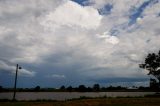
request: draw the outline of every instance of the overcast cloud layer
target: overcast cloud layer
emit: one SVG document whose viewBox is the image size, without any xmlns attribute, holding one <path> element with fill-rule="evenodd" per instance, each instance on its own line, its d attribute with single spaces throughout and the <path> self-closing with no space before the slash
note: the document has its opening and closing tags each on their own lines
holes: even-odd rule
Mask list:
<svg viewBox="0 0 160 106">
<path fill-rule="evenodd" d="M 0 0 L 0 78 L 0 85 L 9 87 L 13 85 L 13 73 L 15 73 L 15 66 L 17 63 L 21 65 L 23 69 L 19 73 L 19 81 L 18 86 L 23 87 L 31 87 L 39 85 L 45 87 L 58 87 L 62 85 L 73 85 L 73 86 L 81 84 L 91 85 L 95 83 L 99 83 L 103 85 L 111 84 L 132 85 L 146 85 L 149 78 L 147 75 L 147 71 L 139 69 L 138 64 L 142 62 L 147 54 L 151 52 L 157 52 L 160 48 L 160 9 L 159 11 L 160 4 L 160 0 L 84 0 L 84 2 L 80 2 L 77 0 L 69 1 L 71 0 Z"/>
</svg>

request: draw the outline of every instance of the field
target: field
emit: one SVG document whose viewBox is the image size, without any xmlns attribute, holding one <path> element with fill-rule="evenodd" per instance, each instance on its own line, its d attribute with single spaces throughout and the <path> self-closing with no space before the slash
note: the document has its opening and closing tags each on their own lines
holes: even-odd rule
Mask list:
<svg viewBox="0 0 160 106">
<path fill-rule="evenodd" d="M 8 102 L 2 102 L 1 101 L 0 106 L 160 106 L 160 98 L 98 98 L 96 99 L 79 99 L 75 100 L 61 101 L 28 101 L 10 102 L 12 101 Z"/>
</svg>

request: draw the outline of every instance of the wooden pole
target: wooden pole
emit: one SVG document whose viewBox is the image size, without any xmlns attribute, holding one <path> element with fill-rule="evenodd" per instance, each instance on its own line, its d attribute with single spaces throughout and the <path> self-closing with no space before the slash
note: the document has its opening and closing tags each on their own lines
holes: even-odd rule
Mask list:
<svg viewBox="0 0 160 106">
<path fill-rule="evenodd" d="M 15 78 L 14 89 L 13 100 L 12 98 L 13 102 L 15 100 L 16 92 L 17 79 L 18 70 L 19 68 L 18 63 L 16 66 L 16 73 Z"/>
</svg>

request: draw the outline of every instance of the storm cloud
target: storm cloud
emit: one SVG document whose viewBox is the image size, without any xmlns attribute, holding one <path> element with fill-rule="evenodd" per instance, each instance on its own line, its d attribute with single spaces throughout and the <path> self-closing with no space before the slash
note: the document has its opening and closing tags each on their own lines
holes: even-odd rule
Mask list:
<svg viewBox="0 0 160 106">
<path fill-rule="evenodd" d="M 3 79 L 0 83 L 0 85 L 8 86 L 12 86 L 12 81 L 8 80 L 9 76 L 11 79 L 15 70 L 14 65 L 19 64 L 24 68 L 19 72 L 24 73 L 19 75 L 20 79 L 19 86 L 24 87 L 40 85 L 46 87 L 58 87 L 61 85 L 70 85 L 89 84 L 99 83 L 104 85 L 108 81 L 109 83 L 117 81 L 126 82 L 128 81 L 134 85 L 136 83 L 146 85 L 146 81 L 150 78 L 146 75 L 147 71 L 139 69 L 138 64 L 142 62 L 147 54 L 151 52 L 158 52 L 160 43 L 159 41 L 160 37 L 160 23 L 159 10 L 160 4 L 159 0 L 117 0 L 86 0 L 79 2 L 73 0 L 0 0 L 0 75 Z M 112 7 L 105 7 L 109 5 Z M 106 13 L 108 14 L 101 14 Z"/>
</svg>

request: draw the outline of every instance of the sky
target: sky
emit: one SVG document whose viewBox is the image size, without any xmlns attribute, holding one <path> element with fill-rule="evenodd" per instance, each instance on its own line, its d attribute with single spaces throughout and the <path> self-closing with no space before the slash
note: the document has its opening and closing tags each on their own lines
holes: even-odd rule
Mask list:
<svg viewBox="0 0 160 106">
<path fill-rule="evenodd" d="M 46 87 L 59 87 L 63 85 L 68 86 L 77 86 L 83 84 L 87 86 L 91 86 L 96 83 L 100 84 L 102 86 L 108 86 L 112 85 L 117 86 L 119 85 L 124 86 L 149 86 L 149 78 L 153 76 L 147 76 L 147 70 L 139 69 L 139 64 L 143 62 L 148 53 L 157 52 L 160 50 L 160 8 L 160 0 L 0 0 L 0 85 L 4 87 L 13 87 L 16 67 L 17 63 L 23 68 L 18 71 L 18 80 L 17 87 L 33 87 L 37 86 Z"/>
</svg>

